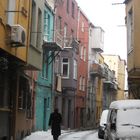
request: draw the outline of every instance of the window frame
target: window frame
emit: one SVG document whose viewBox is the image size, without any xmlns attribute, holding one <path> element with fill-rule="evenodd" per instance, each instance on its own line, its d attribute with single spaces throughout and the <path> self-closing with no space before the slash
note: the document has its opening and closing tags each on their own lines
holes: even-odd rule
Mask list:
<svg viewBox="0 0 140 140">
<path fill-rule="evenodd" d="M 71 13 L 73 18 L 75 18 L 75 4 L 72 0 L 72 6 L 71 4 L 72 8 L 71 6 L 72 10 Z"/>
<path fill-rule="evenodd" d="M 65 57 L 63 58 L 62 59 L 62 70 L 61 68 L 62 72 L 62 77 L 66 79 L 68 79 L 70 75 L 69 76 L 70 72 L 70 69 L 69 71 L 70 65 L 69 58 Z M 64 74 L 64 65 L 67 65 L 67 75 L 65 77 Z M 67 59 L 69 61 L 67 62 L 63 62 L 64 59 Z"/>
<path fill-rule="evenodd" d="M 74 59 L 73 68 L 73 79 L 77 80 L 77 72 L 78 66 L 77 61 L 78 60 Z"/>
</svg>

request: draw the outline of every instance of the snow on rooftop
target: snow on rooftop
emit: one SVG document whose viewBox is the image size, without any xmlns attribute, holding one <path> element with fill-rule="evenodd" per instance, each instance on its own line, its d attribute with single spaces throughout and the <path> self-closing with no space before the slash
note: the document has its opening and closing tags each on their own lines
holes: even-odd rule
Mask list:
<svg viewBox="0 0 140 140">
<path fill-rule="evenodd" d="M 110 104 L 110 108 L 121 109 L 127 109 L 130 108 L 128 109 L 136 108 L 140 108 L 140 100 L 130 99 L 132 100 L 128 99 L 130 100 L 122 100 L 114 101 Z"/>
</svg>

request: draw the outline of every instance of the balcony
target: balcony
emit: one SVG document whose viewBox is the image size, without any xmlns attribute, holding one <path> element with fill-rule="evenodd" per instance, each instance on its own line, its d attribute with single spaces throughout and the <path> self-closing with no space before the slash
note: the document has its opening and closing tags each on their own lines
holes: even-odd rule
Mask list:
<svg viewBox="0 0 140 140">
<path fill-rule="evenodd" d="M 118 88 L 118 86 L 116 82 L 109 81 L 105 80 L 104 83 L 106 86 L 107 84 L 109 88 L 113 90 L 117 90 Z"/>
<path fill-rule="evenodd" d="M 104 78 L 105 77 L 105 73 L 104 69 L 102 65 L 97 63 L 95 63 L 91 65 L 90 69 L 90 73 L 91 75 L 96 77 L 100 77 Z"/>
<path fill-rule="evenodd" d="M 54 40 L 56 43 L 57 44 L 62 48 L 64 44 L 63 36 L 61 35 L 59 31 L 56 30 L 55 33 Z"/>
<path fill-rule="evenodd" d="M 92 49 L 93 49 L 98 52 L 103 52 L 104 48 L 104 32 L 102 28 L 100 27 L 94 27 L 93 31 L 94 33 L 94 38 L 91 40 L 93 41 L 92 45 Z"/>
<path fill-rule="evenodd" d="M 54 34 L 54 41 L 52 38 L 48 38 L 52 36 L 47 35 L 49 34 L 44 35 L 44 39 L 43 48 L 45 48 L 45 50 L 50 51 L 58 51 L 62 49 L 63 43 L 63 36 L 59 33 L 60 32 L 56 30 Z"/>
</svg>

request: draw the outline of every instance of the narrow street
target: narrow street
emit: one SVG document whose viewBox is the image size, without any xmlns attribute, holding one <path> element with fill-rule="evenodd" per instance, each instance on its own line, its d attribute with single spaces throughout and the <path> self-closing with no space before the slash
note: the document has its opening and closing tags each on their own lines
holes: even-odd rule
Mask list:
<svg viewBox="0 0 140 140">
<path fill-rule="evenodd" d="M 89 130 L 91 131 L 82 131 L 74 132 L 66 134 L 63 134 L 60 138 L 60 140 L 67 140 L 65 139 L 70 140 L 94 140 L 92 139 L 96 140 L 100 140 L 99 139 L 97 135 L 97 132 L 93 130 Z"/>
<path fill-rule="evenodd" d="M 98 137 L 98 135 L 96 130 L 90 130 L 86 131 L 73 131 L 75 132 L 71 131 L 62 131 L 62 134 L 59 138 L 59 140 L 100 140 Z M 24 139 L 25 140 L 47 140 L 45 139 L 49 140 L 53 140 L 51 133 L 51 130 L 46 131 L 48 132 L 40 131 L 33 133 L 29 136 Z"/>
</svg>

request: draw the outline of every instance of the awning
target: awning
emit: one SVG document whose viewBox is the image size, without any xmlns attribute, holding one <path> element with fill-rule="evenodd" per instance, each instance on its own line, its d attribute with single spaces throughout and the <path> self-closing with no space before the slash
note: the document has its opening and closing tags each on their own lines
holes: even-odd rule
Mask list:
<svg viewBox="0 0 140 140">
<path fill-rule="evenodd" d="M 42 46 L 45 50 L 50 51 L 61 51 L 62 49 L 62 47 L 55 42 L 44 42 Z"/>
</svg>

